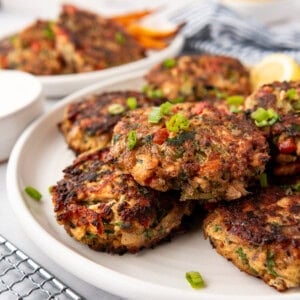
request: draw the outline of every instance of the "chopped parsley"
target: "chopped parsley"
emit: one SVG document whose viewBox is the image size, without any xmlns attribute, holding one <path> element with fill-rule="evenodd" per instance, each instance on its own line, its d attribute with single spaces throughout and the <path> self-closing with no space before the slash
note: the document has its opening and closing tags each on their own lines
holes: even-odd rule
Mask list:
<svg viewBox="0 0 300 300">
<path fill-rule="evenodd" d="M 275 254 L 273 253 L 268 249 L 267 252 L 266 264 L 268 273 L 274 276 L 275 277 L 279 276 L 278 275 L 278 274 L 274 269 L 275 265 L 275 261 L 274 260 Z"/>
</svg>

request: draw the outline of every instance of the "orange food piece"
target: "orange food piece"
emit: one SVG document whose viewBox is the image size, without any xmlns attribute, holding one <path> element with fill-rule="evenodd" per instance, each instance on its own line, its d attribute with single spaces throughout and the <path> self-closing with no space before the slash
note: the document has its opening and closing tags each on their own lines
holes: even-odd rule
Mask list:
<svg viewBox="0 0 300 300">
<path fill-rule="evenodd" d="M 161 39 L 173 37 L 179 30 L 181 26 L 177 26 L 176 28 L 169 30 L 158 30 L 144 27 L 138 24 L 130 24 L 128 28 L 127 27 L 128 32 L 135 36 L 146 36 L 148 37 Z"/>
<path fill-rule="evenodd" d="M 126 25 L 130 23 L 134 22 L 141 19 L 142 18 L 154 12 L 154 10 L 145 10 L 141 11 L 133 12 L 127 14 L 115 16 L 111 18 L 113 20 L 123 24 Z"/>
<path fill-rule="evenodd" d="M 135 36 L 135 37 L 142 47 L 149 49 L 162 49 L 166 47 L 167 46 L 167 42 L 162 40 L 154 39 L 149 37 L 143 36 Z"/>
</svg>

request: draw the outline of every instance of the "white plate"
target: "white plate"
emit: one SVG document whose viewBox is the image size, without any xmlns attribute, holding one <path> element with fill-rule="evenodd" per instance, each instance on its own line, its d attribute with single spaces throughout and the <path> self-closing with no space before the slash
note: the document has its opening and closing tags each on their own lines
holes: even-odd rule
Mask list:
<svg viewBox="0 0 300 300">
<path fill-rule="evenodd" d="M 145 58 L 132 62 L 118 66 L 96 71 L 75 74 L 55 75 L 36 76 L 42 84 L 44 93 L 47 97 L 53 98 L 58 97 L 65 96 L 78 90 L 90 85 L 110 78 L 117 75 L 126 74 L 133 71 L 150 69 L 149 68 L 168 58 L 173 57 L 179 54 L 183 47 L 184 39 L 181 34 L 177 34 L 171 42 L 165 49 L 157 51 L 151 50 L 147 51 L 147 55 Z M 9 36 L 16 32 L 3 34 L 1 38 Z M 165 20 L 157 20 L 165 23 L 171 25 Z"/>
<path fill-rule="evenodd" d="M 51 259 L 70 272 L 82 279 L 102 289 L 126 298 L 145 299 L 184 299 L 255 300 L 299 299 L 299 289 L 284 293 L 280 293 L 269 287 L 260 280 L 241 272 L 214 251 L 208 241 L 203 239 L 200 230 L 177 237 L 170 242 L 150 250 L 144 250 L 135 255 L 127 254 L 120 256 L 96 252 L 70 238 L 56 222 L 54 216 L 48 188 L 62 178 L 62 169 L 71 163 L 74 157 L 67 147 L 61 135 L 58 131 L 56 125 L 61 119 L 64 106 L 68 103 L 90 93 L 126 89 L 138 89 L 143 85 L 142 72 L 137 72 L 130 75 L 115 78 L 108 82 L 92 86 L 76 93 L 59 102 L 51 111 L 38 120 L 27 129 L 18 141 L 11 156 L 8 167 L 7 180 L 7 186 L 9 198 L 14 211 L 21 224 L 28 235 Z M 192 270 L 200 271 L 207 285 L 203 290 L 193 290 L 185 280 L 185 273 Z M 34 186 L 44 195 L 43 201 L 39 203 L 29 198 L 23 191 L 26 185 Z"/>
</svg>

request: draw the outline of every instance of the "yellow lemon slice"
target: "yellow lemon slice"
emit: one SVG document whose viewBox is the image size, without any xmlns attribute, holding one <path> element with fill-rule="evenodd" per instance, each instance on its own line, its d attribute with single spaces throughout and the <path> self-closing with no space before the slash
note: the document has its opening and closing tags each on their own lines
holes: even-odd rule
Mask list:
<svg viewBox="0 0 300 300">
<path fill-rule="evenodd" d="M 251 80 L 253 89 L 255 89 L 262 85 L 267 83 L 271 83 L 275 81 L 283 81 L 300 80 L 300 67 L 294 59 L 287 55 L 283 54 L 272 54 L 265 57 L 256 65 L 251 68 L 250 72 Z"/>
</svg>

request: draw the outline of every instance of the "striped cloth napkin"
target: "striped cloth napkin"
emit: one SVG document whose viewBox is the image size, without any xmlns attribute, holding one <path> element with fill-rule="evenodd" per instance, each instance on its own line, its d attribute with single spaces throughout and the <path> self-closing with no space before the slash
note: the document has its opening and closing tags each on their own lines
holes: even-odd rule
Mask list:
<svg viewBox="0 0 300 300">
<path fill-rule="evenodd" d="M 184 22 L 187 24 L 183 27 L 182 34 L 186 37 L 185 52 L 205 52 L 214 54 L 225 55 L 236 57 L 246 63 L 250 64 L 257 63 L 264 56 L 276 52 L 280 52 L 288 54 L 300 62 L 300 31 L 296 31 L 291 25 L 285 25 L 275 29 L 271 29 L 239 15 L 227 7 L 212 0 L 200 0 L 191 2 L 186 6 L 181 8 L 171 15 L 171 21 L 178 23 Z"/>
</svg>

